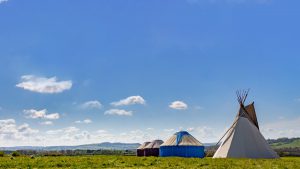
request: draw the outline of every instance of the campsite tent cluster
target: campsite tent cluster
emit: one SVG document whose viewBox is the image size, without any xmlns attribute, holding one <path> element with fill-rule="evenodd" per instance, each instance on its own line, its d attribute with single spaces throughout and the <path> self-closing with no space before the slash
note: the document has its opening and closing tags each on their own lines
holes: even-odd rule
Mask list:
<svg viewBox="0 0 300 169">
<path fill-rule="evenodd" d="M 217 145 L 223 140 L 221 144 L 216 152 L 212 158 L 279 158 L 276 152 L 272 150 L 263 136 L 260 132 L 257 118 L 254 106 L 254 102 L 244 107 L 244 104 L 248 94 L 248 91 L 244 91 L 240 92 L 238 90 L 237 95 L 240 108 L 237 114 L 233 123 L 217 144 Z M 187 132 L 185 131 L 181 131 L 176 133 L 164 142 L 161 140 L 155 140 L 151 142 L 146 142 L 141 145 L 137 150 L 137 156 L 160 156 L 164 157 L 168 156 L 191 157 L 202 158 L 205 156 L 203 144 Z"/>
<path fill-rule="evenodd" d="M 164 142 L 161 140 L 155 140 L 151 142 L 146 142 L 141 145 L 137 150 L 137 156 L 161 156 L 165 157 L 170 156 L 191 157 L 195 157 L 202 158 L 204 157 L 204 147 L 202 143 L 201 143 L 186 131 L 181 131 L 176 133 Z"/>
</svg>

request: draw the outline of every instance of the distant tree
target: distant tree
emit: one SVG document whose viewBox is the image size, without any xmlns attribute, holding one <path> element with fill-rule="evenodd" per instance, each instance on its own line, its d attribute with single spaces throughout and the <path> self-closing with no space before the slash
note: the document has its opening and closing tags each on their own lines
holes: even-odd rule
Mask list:
<svg viewBox="0 0 300 169">
<path fill-rule="evenodd" d="M 14 157 L 20 156 L 20 153 L 16 151 L 15 150 L 12 154 L 13 158 Z"/>
<path fill-rule="evenodd" d="M 5 153 L 4 155 L 4 152 L 0 151 L 0 157 L 4 157 Z"/>
</svg>

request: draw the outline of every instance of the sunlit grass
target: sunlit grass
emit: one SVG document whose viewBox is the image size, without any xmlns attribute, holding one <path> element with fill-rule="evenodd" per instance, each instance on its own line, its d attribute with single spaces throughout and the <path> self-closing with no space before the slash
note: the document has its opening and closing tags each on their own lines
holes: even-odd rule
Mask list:
<svg viewBox="0 0 300 169">
<path fill-rule="evenodd" d="M 284 169 L 288 168 L 295 169 L 300 168 L 300 158 L 294 157 L 289 157 L 278 159 L 259 159 L 255 160 L 251 159 L 216 159 L 208 158 L 202 159 L 169 157 L 171 158 L 144 157 L 122 156 L 102 156 L 70 156 L 48 157 L 36 157 L 32 158 L 28 157 L 20 157 L 12 158 L 7 156 L 0 158 L 0 168 L 83 168 L 150 168 L 176 168 L 180 169 L 185 168 L 189 169 L 196 168 L 216 168 L 227 169 L 225 168 L 256 169 L 263 168 L 278 169 L 282 168 Z"/>
</svg>

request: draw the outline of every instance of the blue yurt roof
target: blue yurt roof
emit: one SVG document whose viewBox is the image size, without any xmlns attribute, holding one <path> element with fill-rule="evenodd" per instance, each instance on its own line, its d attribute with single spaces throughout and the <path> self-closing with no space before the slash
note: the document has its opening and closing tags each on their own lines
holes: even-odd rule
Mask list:
<svg viewBox="0 0 300 169">
<path fill-rule="evenodd" d="M 161 146 L 202 146 L 204 145 L 200 142 L 189 133 L 186 131 L 179 131 L 181 132 L 177 132 L 163 143 Z"/>
</svg>

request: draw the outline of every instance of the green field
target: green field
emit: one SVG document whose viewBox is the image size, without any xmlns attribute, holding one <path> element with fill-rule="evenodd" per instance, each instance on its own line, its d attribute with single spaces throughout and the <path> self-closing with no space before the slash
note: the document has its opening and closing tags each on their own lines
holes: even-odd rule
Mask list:
<svg viewBox="0 0 300 169">
<path fill-rule="evenodd" d="M 203 159 L 187 158 L 177 158 L 173 157 L 167 158 L 145 157 L 123 156 L 69 156 L 47 157 L 36 157 L 32 158 L 28 157 L 19 157 L 13 158 L 8 156 L 6 157 L 0 157 L 0 168 L 83 168 L 150 168 L 185 168 L 189 169 L 194 168 L 238 168 L 257 169 L 261 168 L 280 169 L 278 168 L 288 169 L 286 168 L 295 169 L 300 168 L 300 158 L 294 157 L 289 157 L 278 159 L 271 160 L 263 159 L 256 160 L 248 159 L 217 159 L 207 158 Z"/>
</svg>

